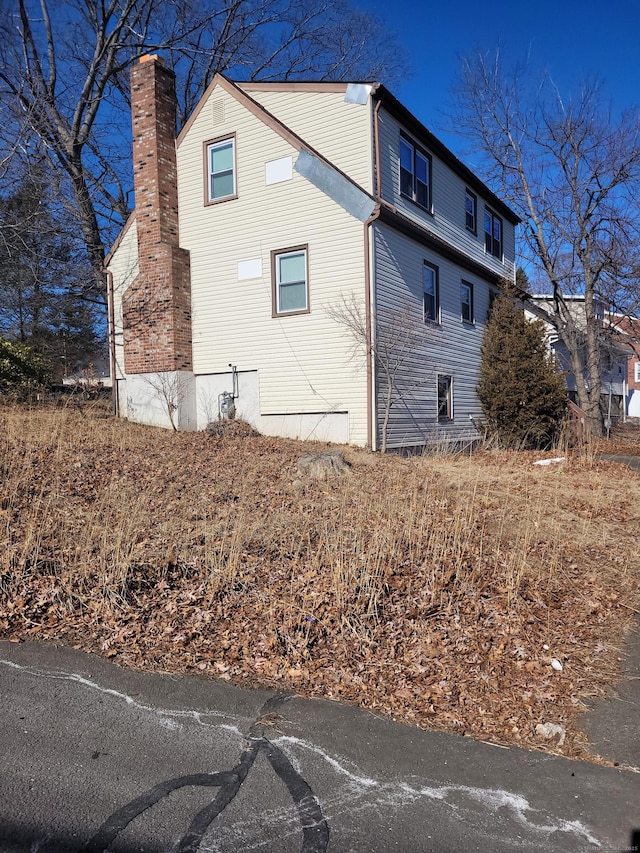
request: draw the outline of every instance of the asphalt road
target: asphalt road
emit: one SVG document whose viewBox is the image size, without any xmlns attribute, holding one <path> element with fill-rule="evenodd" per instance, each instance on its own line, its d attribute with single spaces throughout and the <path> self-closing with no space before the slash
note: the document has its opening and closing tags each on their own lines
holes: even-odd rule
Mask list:
<svg viewBox="0 0 640 853">
<path fill-rule="evenodd" d="M 616 462 L 627 465 L 637 470 L 640 470 L 640 457 L 636 454 L 627 455 L 616 453 L 618 454 L 599 454 L 598 458 L 603 460 Z"/>
<path fill-rule="evenodd" d="M 366 851 L 432 851 L 436 853 L 531 851 L 622 851 L 637 848 L 640 819 L 640 774 L 516 749 L 503 749 L 453 735 L 427 732 L 386 721 L 364 711 L 325 701 L 308 701 L 261 691 L 242 690 L 221 682 L 129 672 L 93 656 L 51 646 L 0 642 L 0 729 L 2 740 L 0 775 L 0 850 L 4 853 L 97 853 L 245 851 L 303 851 L 307 853 Z"/>
</svg>

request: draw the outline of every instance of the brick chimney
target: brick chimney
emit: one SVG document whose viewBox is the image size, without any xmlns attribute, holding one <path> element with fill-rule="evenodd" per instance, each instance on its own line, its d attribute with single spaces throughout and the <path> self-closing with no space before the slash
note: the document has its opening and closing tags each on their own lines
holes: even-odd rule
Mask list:
<svg viewBox="0 0 640 853">
<path fill-rule="evenodd" d="M 189 253 L 179 247 L 177 177 L 175 138 L 176 122 L 175 76 L 157 56 L 143 56 L 131 70 L 134 182 L 139 271 L 135 280 L 124 294 L 123 303 L 125 372 L 131 374 L 171 371 L 192 370 L 192 343 L 190 265 Z"/>
</svg>

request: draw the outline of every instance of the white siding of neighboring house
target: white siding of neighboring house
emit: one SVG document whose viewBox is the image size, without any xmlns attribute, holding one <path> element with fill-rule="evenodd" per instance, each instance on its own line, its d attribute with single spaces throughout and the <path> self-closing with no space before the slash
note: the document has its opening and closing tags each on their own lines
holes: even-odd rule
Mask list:
<svg viewBox="0 0 640 853">
<path fill-rule="evenodd" d="M 427 212 L 400 194 L 400 179 L 399 160 L 401 124 L 383 108 L 379 112 L 380 149 L 382 197 L 397 207 L 398 211 L 502 276 L 513 277 L 515 269 L 515 227 L 501 216 L 503 227 L 503 262 L 485 251 L 484 224 L 485 203 L 481 196 L 474 190 L 477 200 L 477 233 L 474 234 L 465 227 L 465 182 L 416 138 L 410 135 L 432 158 L 432 213 Z"/>
<path fill-rule="evenodd" d="M 609 394 L 622 399 L 627 392 L 627 354 L 612 345 L 611 351 L 603 350 L 601 361 L 600 376 L 602 384 L 601 392 L 606 398 Z M 576 386 L 569 351 L 565 344 L 551 323 L 530 310 L 525 309 L 525 316 L 529 319 L 542 319 L 547 332 L 547 342 L 557 361 L 560 370 L 564 373 L 567 389 L 571 392 L 575 392 Z M 577 325 L 584 328 L 585 322 L 585 311 L 584 300 L 576 299 L 568 302 L 569 311 Z M 536 304 L 544 311 L 548 312 L 552 310 L 551 299 L 547 297 L 533 296 L 530 300 Z M 596 305 L 597 312 L 604 318 L 604 311 Z"/>
<path fill-rule="evenodd" d="M 368 192 L 373 190 L 371 99 L 364 105 L 344 102 L 345 92 L 275 91 L 256 91 L 251 84 L 242 84 L 241 88 L 321 154 Z"/>
<path fill-rule="evenodd" d="M 126 379 L 124 369 L 123 327 L 122 304 L 123 295 L 138 273 L 138 249 L 136 223 L 133 217 L 122 232 L 118 243 L 109 260 L 109 269 L 112 275 L 113 287 L 113 311 L 115 322 L 116 379 L 118 383 L 118 396 L 120 404 L 120 414 L 126 415 Z"/>
<path fill-rule="evenodd" d="M 298 152 L 221 88 L 215 87 L 178 146 L 179 215 L 180 245 L 190 252 L 191 263 L 194 373 L 199 377 L 206 374 L 223 374 L 234 364 L 240 373 L 258 371 L 260 416 L 270 417 L 265 429 L 286 414 L 306 425 L 298 416 L 332 412 L 349 413 L 348 440 L 364 445 L 367 433 L 366 380 L 365 365 L 352 361 L 349 340 L 325 310 L 353 292 L 364 299 L 363 225 L 293 170 L 292 179 L 271 185 L 265 183 L 265 163 L 289 156 L 296 160 Z M 283 249 L 308 243 L 310 314 L 272 318 L 271 251 Z M 236 133 L 238 199 L 204 205 L 204 141 Z M 246 261 L 258 271 L 253 278 L 239 280 L 238 264 Z M 224 103 L 224 120 L 214 124 L 213 115 L 220 115 L 221 99 Z"/>
<path fill-rule="evenodd" d="M 388 227 L 375 223 L 375 241 L 377 325 L 392 321 L 398 311 L 410 311 L 423 342 L 413 350 L 406 371 L 406 397 L 392 407 L 388 441 L 389 448 L 428 443 L 440 440 L 462 440 L 476 434 L 476 425 L 481 417 L 481 408 L 475 391 L 478 375 L 482 337 L 489 306 L 489 287 L 487 283 Z M 440 324 L 424 323 L 422 269 L 425 260 L 439 267 Z M 437 417 L 437 374 L 453 376 L 453 421 L 439 423 Z M 462 279 L 474 285 L 474 325 L 464 324 L 461 319 L 460 286 Z M 380 426 L 384 416 L 385 379 L 378 370 L 377 414 Z"/>
</svg>

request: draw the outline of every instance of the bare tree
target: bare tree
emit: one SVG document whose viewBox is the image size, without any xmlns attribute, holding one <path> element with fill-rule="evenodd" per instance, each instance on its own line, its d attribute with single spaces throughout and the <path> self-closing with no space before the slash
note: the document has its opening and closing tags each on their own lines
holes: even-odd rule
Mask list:
<svg viewBox="0 0 640 853">
<path fill-rule="evenodd" d="M 221 0 L 0 0 L 0 177 L 19 169 L 18 161 L 29 162 L 35 155 L 47 159 L 51 177 L 74 213 L 93 274 L 84 294 L 104 302 L 103 251 L 128 216 L 131 180 L 128 67 L 136 57 L 150 51 L 162 51 L 177 72 L 181 122 L 186 118 L 216 71 L 244 79 L 342 79 L 398 71 L 394 43 L 373 17 L 354 10 L 342 0 Z"/>
<path fill-rule="evenodd" d="M 483 157 L 488 180 L 523 219 L 523 257 L 549 285 L 551 293 L 551 322 L 568 350 L 579 403 L 586 413 L 591 436 L 601 436 L 603 424 L 600 403 L 601 386 L 602 324 L 599 315 L 599 300 L 607 306 L 623 300 L 627 311 L 633 308 L 629 296 L 637 291 L 640 239 L 640 121 L 637 113 L 629 112 L 616 119 L 602 101 L 600 88 L 596 83 L 585 84 L 576 98 L 565 102 L 549 77 L 536 80 L 527 64 L 506 68 L 498 51 L 489 55 L 477 55 L 463 62 L 455 106 L 455 124 L 472 140 L 472 148 Z M 584 297 L 584 316 L 580 316 L 568 296 Z"/>
<path fill-rule="evenodd" d="M 390 421 L 393 407 L 406 398 L 427 380 L 424 375 L 415 380 L 411 374 L 410 366 L 415 358 L 417 349 L 423 345 L 428 332 L 424 323 L 416 322 L 415 313 L 408 308 L 390 312 L 377 322 L 375 334 L 370 334 L 368 323 L 360 302 L 354 296 L 350 299 L 343 298 L 340 304 L 327 308 L 327 314 L 344 328 L 351 338 L 354 357 L 370 355 L 374 363 L 379 381 L 383 414 L 381 429 L 381 452 L 386 454 Z"/>
</svg>

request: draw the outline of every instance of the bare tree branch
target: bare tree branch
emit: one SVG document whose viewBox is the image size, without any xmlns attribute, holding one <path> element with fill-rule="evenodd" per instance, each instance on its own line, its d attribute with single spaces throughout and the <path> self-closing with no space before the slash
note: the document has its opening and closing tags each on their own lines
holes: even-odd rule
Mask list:
<svg viewBox="0 0 640 853">
<path fill-rule="evenodd" d="M 523 219 L 522 252 L 525 263 L 536 269 L 541 280 L 546 281 L 553 297 L 552 323 L 569 352 L 579 403 L 588 415 L 592 433 L 600 434 L 603 425 L 600 410 L 602 341 L 599 305 L 611 306 L 625 303 L 627 312 L 637 311 L 640 234 L 640 115 L 628 112 L 615 121 L 602 99 L 599 84 L 587 80 L 577 98 L 564 100 L 548 76 L 538 80 L 528 65 L 520 64 L 507 69 L 499 52 L 477 55 L 463 61 L 454 110 L 456 125 L 472 142 L 473 150 L 481 155 L 488 180 Z M 585 322 L 578 322 L 567 297 L 584 296 Z"/>
</svg>

